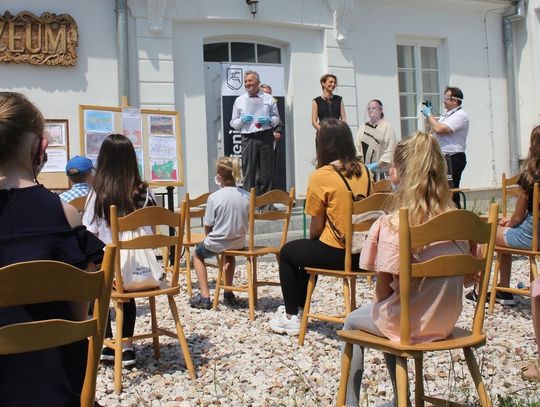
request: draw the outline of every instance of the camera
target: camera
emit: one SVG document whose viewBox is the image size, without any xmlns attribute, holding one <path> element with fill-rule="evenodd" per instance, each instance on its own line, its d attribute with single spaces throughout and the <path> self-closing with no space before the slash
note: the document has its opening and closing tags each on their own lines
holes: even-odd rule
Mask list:
<svg viewBox="0 0 540 407">
<path fill-rule="evenodd" d="M 428 99 L 426 100 L 422 100 L 421 103 L 423 105 L 430 108 L 432 107 L 432 102 Z"/>
</svg>

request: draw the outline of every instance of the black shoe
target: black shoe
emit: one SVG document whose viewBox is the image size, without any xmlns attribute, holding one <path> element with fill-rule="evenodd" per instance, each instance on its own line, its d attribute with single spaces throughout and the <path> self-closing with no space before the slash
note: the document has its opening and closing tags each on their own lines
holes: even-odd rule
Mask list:
<svg viewBox="0 0 540 407">
<path fill-rule="evenodd" d="M 496 296 L 496 302 L 503 305 L 515 305 L 514 297 L 512 293 L 504 292 L 497 291 Z"/>
<path fill-rule="evenodd" d="M 104 347 L 102 350 L 100 358 L 100 361 L 108 362 L 109 361 L 114 361 L 114 357 L 115 353 L 114 349 L 108 347 Z"/>
<path fill-rule="evenodd" d="M 122 366 L 132 366 L 136 364 L 136 355 L 133 349 L 127 349 L 122 351 Z"/>
<path fill-rule="evenodd" d="M 224 292 L 224 303 L 229 306 L 234 306 L 238 305 L 238 301 L 234 293 L 230 292 Z"/>
<path fill-rule="evenodd" d="M 476 302 L 478 301 L 478 295 L 475 290 L 476 289 L 473 289 L 465 295 L 465 298 L 468 300 Z"/>
<path fill-rule="evenodd" d="M 212 304 L 210 300 L 210 297 L 204 297 L 199 293 L 195 295 L 189 300 L 189 302 L 192 308 L 204 309 L 208 310 L 212 308 Z"/>
</svg>

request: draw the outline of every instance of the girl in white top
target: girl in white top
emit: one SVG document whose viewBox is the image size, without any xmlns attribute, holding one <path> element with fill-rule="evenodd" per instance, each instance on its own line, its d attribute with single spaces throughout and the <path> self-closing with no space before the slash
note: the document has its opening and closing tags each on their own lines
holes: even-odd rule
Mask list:
<svg viewBox="0 0 540 407">
<path fill-rule="evenodd" d="M 204 241 L 195 248 L 194 266 L 201 291 L 190 299 L 191 306 L 195 308 L 210 309 L 211 305 L 206 268 L 204 260 L 229 249 L 242 249 L 245 245 L 245 239 L 248 229 L 250 194 L 235 184 L 241 180 L 240 164 L 236 158 L 222 157 L 216 162 L 216 171 L 215 182 L 220 186 L 219 190 L 211 194 L 208 199 L 204 219 L 203 218 L 206 237 Z M 227 285 L 232 285 L 235 267 L 235 256 L 225 256 L 224 261 L 225 276 Z M 232 305 L 236 302 L 234 294 L 226 289 L 224 293 L 225 302 Z"/>
<path fill-rule="evenodd" d="M 384 119 L 383 105 L 380 100 L 375 99 L 368 102 L 367 111 L 369 121 L 360 125 L 357 135 L 356 146 L 358 155 L 372 172 L 378 170 L 382 172 L 386 171 L 390 168 L 392 161 L 392 157 L 396 142 L 395 131 L 388 121 Z"/>
</svg>

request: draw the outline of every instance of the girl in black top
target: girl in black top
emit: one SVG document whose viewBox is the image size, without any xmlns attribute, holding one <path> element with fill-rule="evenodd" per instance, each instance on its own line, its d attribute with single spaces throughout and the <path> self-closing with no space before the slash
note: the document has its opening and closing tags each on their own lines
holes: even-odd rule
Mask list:
<svg viewBox="0 0 540 407">
<path fill-rule="evenodd" d="M 322 95 L 312 100 L 312 124 L 316 131 L 319 131 L 321 121 L 326 118 L 335 118 L 346 122 L 346 117 L 342 97 L 334 94 L 333 93 L 337 85 L 337 77 L 332 74 L 326 74 L 321 77 L 320 81 L 322 89 Z"/>
</svg>

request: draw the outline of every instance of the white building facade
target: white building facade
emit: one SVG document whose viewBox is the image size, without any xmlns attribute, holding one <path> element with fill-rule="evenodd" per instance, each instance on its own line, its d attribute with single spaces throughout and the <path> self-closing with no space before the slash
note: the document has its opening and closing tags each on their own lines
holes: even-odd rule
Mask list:
<svg viewBox="0 0 540 407">
<path fill-rule="evenodd" d="M 75 67 L 53 67 L 13 64 L 0 64 L 0 89 L 23 92 L 40 107 L 46 117 L 70 119 L 70 155 L 80 154 L 78 104 L 117 106 L 123 93 L 128 94 L 130 105 L 179 111 L 186 183 L 178 192 L 188 191 L 194 195 L 207 191 L 213 183 L 212 167 L 222 144 L 220 92 L 221 79 L 220 63 L 265 64 L 282 66 L 285 73 L 285 109 L 287 186 L 296 186 L 299 195 L 305 192 L 315 153 L 314 130 L 311 125 L 311 100 L 320 94 L 319 77 L 328 72 L 338 76 L 337 94 L 343 97 L 348 121 L 355 134 L 358 123 L 365 120 L 365 106 L 370 99 L 380 99 L 384 105 L 385 116 L 394 126 L 399 139 L 418 127 L 418 103 L 429 98 L 439 112 L 445 85 L 457 86 L 464 91 L 464 108 L 471 116 L 467 152 L 468 163 L 463 175 L 462 186 L 472 188 L 492 188 L 499 184 L 502 172 L 512 172 L 512 161 L 527 154 L 529 129 L 538 122 L 540 48 L 538 36 L 539 0 L 531 0 L 527 3 L 505 0 L 259 0 L 257 13 L 253 16 L 245 0 L 128 0 L 125 9 L 127 29 L 122 32 L 123 1 L 59 1 L 4 0 L 0 11 L 69 14 L 76 20 L 79 32 L 78 63 Z M 507 14 L 514 16 L 510 20 L 515 87 L 508 79 L 508 47 L 505 43 L 504 21 Z M 509 111 L 516 106 L 514 142 L 509 136 Z"/>
</svg>

